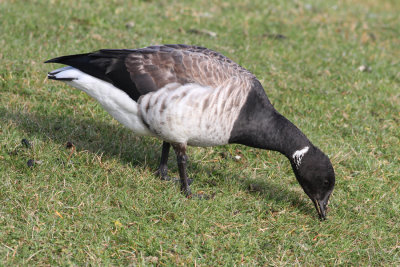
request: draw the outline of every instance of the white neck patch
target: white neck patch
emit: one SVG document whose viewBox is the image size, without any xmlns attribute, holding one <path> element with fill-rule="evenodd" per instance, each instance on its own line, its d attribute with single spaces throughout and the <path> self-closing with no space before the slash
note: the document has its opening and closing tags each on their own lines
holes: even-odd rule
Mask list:
<svg viewBox="0 0 400 267">
<path fill-rule="evenodd" d="M 305 147 L 300 150 L 295 151 L 293 155 L 292 156 L 294 160 L 294 162 L 297 168 L 299 168 L 299 167 L 301 163 L 301 161 L 304 155 L 308 152 L 309 148 L 307 145 L 306 147 Z"/>
</svg>

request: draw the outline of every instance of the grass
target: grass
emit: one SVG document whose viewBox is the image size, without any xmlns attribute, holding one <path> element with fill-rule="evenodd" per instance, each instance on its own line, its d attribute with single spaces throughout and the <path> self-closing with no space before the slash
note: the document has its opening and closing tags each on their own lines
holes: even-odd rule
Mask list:
<svg viewBox="0 0 400 267">
<path fill-rule="evenodd" d="M 102 1 L 0 1 L 0 178 L 0 265 L 202 265 L 400 265 L 400 142 L 400 38 L 400 7 L 396 1 L 268 1 L 196 1 Z M 185 43 L 205 46 L 221 52 L 256 74 L 276 108 L 303 130 L 312 141 L 331 157 L 337 176 L 337 184 L 331 200 L 328 221 L 319 222 L 313 207 L 294 178 L 287 159 L 277 153 L 238 146 L 206 148 L 189 148 L 189 176 L 196 178 L 191 191 L 216 195 L 210 200 L 186 200 L 173 184 L 159 181 L 153 174 L 158 164 L 161 142 L 151 138 L 139 138 L 116 122 L 87 95 L 62 84 L 46 80 L 46 73 L 57 66 L 41 64 L 45 60 L 57 56 L 106 48 L 133 48 L 162 43 Z M 172 174 L 177 175 L 176 160 L 171 156 L 169 167 Z M 358 70 L 362 65 L 371 67 L 371 72 Z M 74 143 L 74 149 L 65 148 L 68 141 Z M 20 142 L 25 138 L 31 143 L 28 147 Z M 29 159 L 35 161 L 32 167 L 26 166 Z"/>
</svg>

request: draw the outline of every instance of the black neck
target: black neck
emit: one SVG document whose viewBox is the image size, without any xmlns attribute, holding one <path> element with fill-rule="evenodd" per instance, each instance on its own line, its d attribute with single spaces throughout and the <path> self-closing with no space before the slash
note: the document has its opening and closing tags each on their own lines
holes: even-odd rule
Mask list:
<svg viewBox="0 0 400 267">
<path fill-rule="evenodd" d="M 261 85 L 258 81 L 249 94 L 246 102 L 242 109 L 240 114 L 234 125 L 229 143 L 237 143 L 257 148 L 277 151 L 282 153 L 292 161 L 292 156 L 294 152 L 308 146 L 313 146 L 307 138 L 296 126 L 283 116 L 277 112 L 269 101 Z"/>
</svg>

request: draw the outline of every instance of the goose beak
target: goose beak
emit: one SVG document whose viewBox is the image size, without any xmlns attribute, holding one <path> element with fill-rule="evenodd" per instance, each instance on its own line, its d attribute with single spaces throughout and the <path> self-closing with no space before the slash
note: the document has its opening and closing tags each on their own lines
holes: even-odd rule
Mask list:
<svg viewBox="0 0 400 267">
<path fill-rule="evenodd" d="M 326 205 L 324 201 L 323 200 L 319 201 L 315 199 L 313 199 L 313 202 L 318 213 L 320 220 L 322 221 L 326 220 Z"/>
</svg>

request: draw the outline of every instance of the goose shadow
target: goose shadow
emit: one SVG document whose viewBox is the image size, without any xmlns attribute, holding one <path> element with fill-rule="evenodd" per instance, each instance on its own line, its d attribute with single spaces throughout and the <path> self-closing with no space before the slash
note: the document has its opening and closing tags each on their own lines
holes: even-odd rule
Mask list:
<svg viewBox="0 0 400 267">
<path fill-rule="evenodd" d="M 35 138 L 46 141 L 50 140 L 55 143 L 65 146 L 70 141 L 78 151 L 88 151 L 92 153 L 104 155 L 110 157 L 118 157 L 122 162 L 133 165 L 132 167 L 144 167 L 156 171 L 161 150 L 161 142 L 153 138 L 147 138 L 135 136 L 129 129 L 120 126 L 119 124 L 111 122 L 97 121 L 90 118 L 76 118 L 71 115 L 50 113 L 44 114 L 34 112 L 29 113 L 17 111 L 10 111 L 0 106 L 0 114 L 2 114 L 2 119 L 11 121 L 31 139 Z M 170 154 L 170 160 L 172 159 Z"/>
<path fill-rule="evenodd" d="M 292 190 L 288 188 L 283 184 L 278 184 L 269 178 L 268 174 L 264 177 L 257 175 L 257 178 L 251 178 L 245 177 L 238 173 L 233 171 L 229 173 L 230 179 L 237 181 L 243 191 L 246 191 L 248 194 L 257 195 L 264 199 L 265 203 L 272 203 L 274 202 L 285 205 L 289 204 L 295 209 L 299 210 L 301 213 L 306 214 L 311 217 L 316 217 L 316 213 L 312 202 L 301 195 L 306 193 L 304 193 Z M 213 176 L 220 177 L 226 176 L 226 171 L 212 169 Z M 269 205 L 269 211 L 276 212 L 273 204 Z M 207 182 L 213 187 L 218 185 L 213 181 Z M 297 186 L 300 187 L 300 186 L 297 182 Z M 211 166 L 206 168 L 212 168 Z"/>
<path fill-rule="evenodd" d="M 283 186 L 275 184 L 267 179 L 262 181 L 258 178 L 244 181 L 242 179 L 242 185 L 245 186 L 248 191 L 253 194 L 260 194 L 264 198 L 266 202 L 271 202 L 276 201 L 282 203 L 288 203 L 294 208 L 299 210 L 299 211 L 312 217 L 316 216 L 315 210 L 311 201 L 306 201 L 300 196 L 299 192 L 293 191 L 283 187 Z M 274 208 L 270 208 L 272 212 L 275 212 Z"/>
<path fill-rule="evenodd" d="M 2 114 L 2 119 L 11 121 L 31 138 L 51 140 L 56 143 L 64 145 L 68 142 L 72 142 L 79 151 L 87 150 L 93 153 L 102 154 L 111 157 L 117 157 L 126 164 L 131 164 L 132 167 L 149 168 L 154 172 L 157 170 L 161 152 L 161 141 L 154 138 L 139 137 L 134 135 L 129 129 L 123 127 L 118 123 L 114 123 L 94 120 L 90 118 L 72 118 L 72 115 L 51 113 L 45 114 L 41 114 L 37 112 L 30 113 L 18 111 L 12 111 L 0 106 L 0 114 Z M 282 203 L 289 203 L 302 212 L 313 216 L 315 215 L 311 206 L 299 196 L 299 193 L 290 190 L 282 186 L 274 184 L 266 178 L 265 180 L 257 179 L 246 179 L 236 173 L 231 173 L 231 179 L 238 181 L 242 188 L 252 194 L 256 193 L 262 196 L 266 202 L 275 201 Z M 193 160 L 190 164 L 190 169 L 195 170 L 202 167 L 206 173 L 214 172 L 214 176 L 221 178 L 227 174 L 215 170 L 214 166 L 207 166 L 196 164 Z M 169 167 L 171 171 L 177 172 L 176 161 L 172 156 L 173 151 L 172 149 L 169 159 Z M 191 173 L 195 177 L 197 173 Z"/>
</svg>

